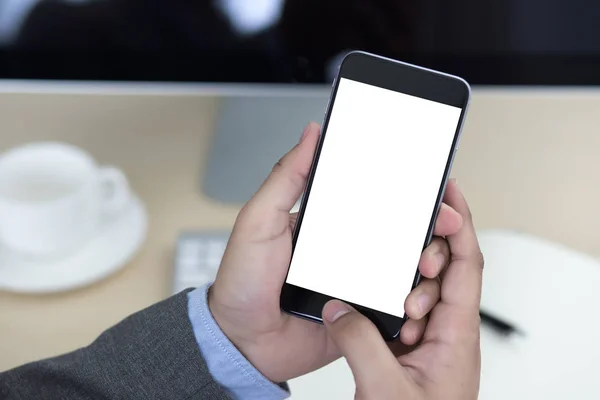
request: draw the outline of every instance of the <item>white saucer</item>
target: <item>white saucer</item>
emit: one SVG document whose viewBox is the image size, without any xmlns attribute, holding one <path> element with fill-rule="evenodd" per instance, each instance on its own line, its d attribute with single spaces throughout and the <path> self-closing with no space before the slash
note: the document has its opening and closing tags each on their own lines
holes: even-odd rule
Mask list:
<svg viewBox="0 0 600 400">
<path fill-rule="evenodd" d="M 104 221 L 97 235 L 77 252 L 62 259 L 49 261 L 24 259 L 22 255 L 15 254 L 4 248 L 0 248 L 0 290 L 24 293 L 49 293 L 75 289 L 94 283 L 107 277 L 125 266 L 141 246 L 146 236 L 147 230 L 147 216 L 145 208 L 139 199 L 134 198 L 129 206 L 118 216 Z"/>
</svg>

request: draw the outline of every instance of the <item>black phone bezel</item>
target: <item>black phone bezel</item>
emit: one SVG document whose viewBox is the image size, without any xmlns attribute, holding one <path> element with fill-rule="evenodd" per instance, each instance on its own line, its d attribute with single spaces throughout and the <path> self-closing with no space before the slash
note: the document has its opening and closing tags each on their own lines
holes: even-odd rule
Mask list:
<svg viewBox="0 0 600 400">
<path fill-rule="evenodd" d="M 427 236 L 424 241 L 424 248 L 431 242 L 435 220 L 444 195 L 447 180 L 453 163 L 470 97 L 470 87 L 466 81 L 458 77 L 391 59 L 360 51 L 354 51 L 347 54 L 341 63 L 339 72 L 334 82 L 322 129 L 298 215 L 292 242 L 292 257 L 300 231 L 306 205 L 308 201 L 321 150 L 326 136 L 328 124 L 335 100 L 340 80 L 345 78 L 390 90 L 461 108 L 461 113 L 448 158 L 429 226 Z M 323 307 L 332 297 L 290 284 L 286 282 L 282 288 L 280 304 L 283 311 L 292 315 L 318 323 L 323 323 L 321 315 Z M 406 314 L 401 318 L 349 302 L 347 302 L 371 320 L 379 330 L 386 341 L 393 341 L 399 337 L 401 327 L 407 318 Z M 421 277 L 416 265 L 416 271 L 412 289 L 418 284 Z M 404 302 L 404 298 L 398 300 Z"/>
</svg>

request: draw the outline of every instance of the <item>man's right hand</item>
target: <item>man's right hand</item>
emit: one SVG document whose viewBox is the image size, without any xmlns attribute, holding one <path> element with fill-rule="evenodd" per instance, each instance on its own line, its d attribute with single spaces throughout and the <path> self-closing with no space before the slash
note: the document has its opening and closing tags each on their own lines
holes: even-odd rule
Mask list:
<svg viewBox="0 0 600 400">
<path fill-rule="evenodd" d="M 356 381 L 356 399 L 464 400 L 469 400 L 478 398 L 480 375 L 480 325 L 479 308 L 481 295 L 483 260 L 468 206 L 455 182 L 450 181 L 447 188 L 445 202 L 462 215 L 463 225 L 459 232 L 447 237 L 451 253 L 451 261 L 446 271 L 442 272 L 441 301 L 433 308 L 421 343 L 410 351 L 402 350 L 403 355 L 395 357 L 394 346 L 390 349 L 372 323 L 362 315 L 342 302 L 334 300 L 326 304 L 323 311 L 323 317 L 329 336 L 347 360 Z"/>
</svg>

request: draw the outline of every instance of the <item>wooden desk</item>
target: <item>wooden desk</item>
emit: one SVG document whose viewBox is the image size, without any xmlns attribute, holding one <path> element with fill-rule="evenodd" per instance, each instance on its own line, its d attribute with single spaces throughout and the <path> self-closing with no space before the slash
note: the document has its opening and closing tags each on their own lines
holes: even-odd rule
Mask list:
<svg viewBox="0 0 600 400">
<path fill-rule="evenodd" d="M 144 246 L 132 263 L 119 273 L 93 286 L 73 292 L 47 296 L 30 296 L 0 293 L 0 371 L 31 360 L 64 352 L 89 343 L 102 331 L 127 315 L 164 298 L 170 294 L 173 259 L 172 251 L 178 234 L 182 229 L 231 227 L 239 208 L 219 205 L 203 197 L 199 190 L 202 162 L 207 151 L 217 103 L 214 98 L 77 95 L 1 95 L 0 100 L 0 146 L 2 150 L 25 141 L 58 140 L 69 142 L 89 150 L 101 164 L 116 164 L 128 175 L 133 188 L 145 203 L 149 214 L 149 232 Z"/>
<path fill-rule="evenodd" d="M 218 105 L 218 99 L 185 95 L 31 94 L 0 94 L 0 151 L 29 140 L 63 140 L 88 149 L 101 163 L 116 164 L 127 173 L 134 189 L 148 206 L 150 227 L 146 243 L 132 263 L 119 273 L 91 287 L 68 293 L 46 296 L 27 296 L 0 292 L 0 371 L 29 361 L 65 352 L 89 343 L 103 330 L 127 315 L 170 295 L 173 247 L 180 230 L 203 228 L 227 228 L 232 225 L 239 207 L 219 205 L 200 194 L 199 183 Z M 600 134 L 600 91 L 565 91 L 501 92 L 476 90 L 454 173 L 470 202 L 478 228 L 512 228 L 567 244 L 576 249 L 600 256 L 597 228 L 600 218 L 596 210 L 600 200 Z"/>
</svg>

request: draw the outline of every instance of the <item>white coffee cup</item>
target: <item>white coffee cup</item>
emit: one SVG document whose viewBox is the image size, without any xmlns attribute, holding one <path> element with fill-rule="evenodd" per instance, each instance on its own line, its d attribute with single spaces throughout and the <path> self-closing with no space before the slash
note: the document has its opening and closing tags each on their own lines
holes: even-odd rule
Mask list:
<svg viewBox="0 0 600 400">
<path fill-rule="evenodd" d="M 61 256 L 76 251 L 78 247 L 90 240 L 99 229 L 102 218 L 112 216 L 123 210 L 132 199 L 126 177 L 118 168 L 105 166 L 99 167 L 91 156 L 83 150 L 69 144 L 48 142 L 27 144 L 10 150 L 0 156 L 0 241 L 5 246 L 17 252 L 32 256 Z"/>
</svg>

